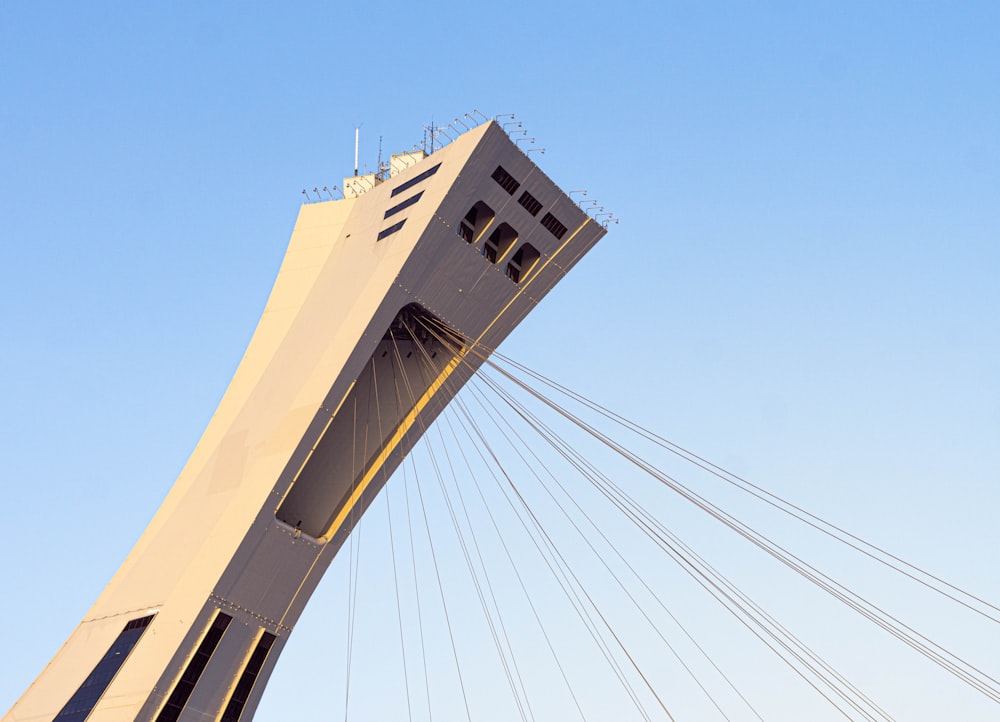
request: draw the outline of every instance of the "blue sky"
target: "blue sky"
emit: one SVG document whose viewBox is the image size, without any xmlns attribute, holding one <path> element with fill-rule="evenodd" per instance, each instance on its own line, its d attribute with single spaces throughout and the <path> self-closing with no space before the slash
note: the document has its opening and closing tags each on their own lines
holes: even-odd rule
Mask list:
<svg viewBox="0 0 1000 722">
<path fill-rule="evenodd" d="M 999 599 L 996 516 L 1000 483 L 1000 49 L 1000 9 L 994 3 L 582 3 L 275 5 L 258 3 L 82 4 L 0 3 L 0 239 L 4 252 L 0 302 L 2 403 L 0 477 L 8 495 L 1 609 L 9 623 L 0 707 L 9 706 L 62 643 L 138 538 L 196 443 L 241 356 L 265 301 L 305 189 L 337 183 L 352 170 L 354 127 L 361 125 L 361 162 L 374 167 L 380 136 L 386 153 L 420 142 L 423 124 L 448 122 L 476 107 L 488 115 L 513 112 L 547 152 L 535 160 L 563 188 L 584 188 L 622 220 L 504 346 L 504 352 L 611 406 L 754 481 L 993 600 Z M 306 678 L 336 648 L 344 614 L 329 612 L 344 574 L 334 567 L 301 626 L 303 640 L 283 656 L 258 719 L 280 719 L 283 703 L 314 711 L 342 705 L 342 674 Z M 933 703 L 963 705 L 965 719 L 983 719 L 997 709 L 944 684 L 903 718 L 936 719 Z M 927 671 L 891 657 L 887 696 L 906 706 L 904 684 Z M 862 635 L 850 644 L 862 659 L 877 652 Z M 996 643 L 975 658 L 997 672 Z M 958 619 L 944 631 L 966 632 Z"/>
</svg>

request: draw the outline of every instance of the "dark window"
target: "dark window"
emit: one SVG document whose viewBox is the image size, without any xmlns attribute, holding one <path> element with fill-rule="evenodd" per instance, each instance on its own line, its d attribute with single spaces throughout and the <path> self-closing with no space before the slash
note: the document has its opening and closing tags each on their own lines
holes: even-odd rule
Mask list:
<svg viewBox="0 0 1000 722">
<path fill-rule="evenodd" d="M 186 667 L 163 709 L 157 717 L 157 722 L 177 722 L 195 687 L 232 619 L 229 615 L 219 612 Z"/>
<path fill-rule="evenodd" d="M 238 722 L 241 716 L 246 703 L 249 698 L 258 675 L 276 638 L 275 635 L 265 632 L 260 639 L 245 668 L 236 686 L 221 718 L 222 722 Z"/>
<path fill-rule="evenodd" d="M 492 233 L 483 246 L 482 253 L 491 263 L 497 263 L 510 249 L 518 237 L 517 231 L 506 223 L 501 223 L 499 227 Z"/>
<path fill-rule="evenodd" d="M 154 615 L 129 621 L 91 673 L 54 719 L 60 722 L 83 722 L 89 715 L 129 655 L 152 620 Z"/>
<path fill-rule="evenodd" d="M 419 201 L 424 191 L 420 191 L 419 193 L 401 202 L 387 210 L 384 215 L 384 219 L 388 218 L 393 215 L 405 209 Z"/>
<path fill-rule="evenodd" d="M 390 235 L 394 234 L 402 228 L 406 220 L 404 219 L 388 227 L 380 232 L 377 237 L 379 241 Z"/>
<path fill-rule="evenodd" d="M 426 171 L 403 183 L 392 190 L 390 197 L 393 197 L 418 184 L 435 174 L 439 168 L 441 164 L 439 163 Z"/>
<path fill-rule="evenodd" d="M 513 178 L 502 166 L 497 166 L 491 177 L 506 191 L 511 195 L 519 188 L 520 183 Z"/>
<path fill-rule="evenodd" d="M 558 239 L 561 239 L 568 229 L 550 213 L 546 213 L 540 222 L 547 229 Z"/>
<path fill-rule="evenodd" d="M 507 265 L 506 274 L 513 282 L 518 283 L 526 277 L 540 257 L 540 254 L 536 248 L 529 243 L 525 243 L 516 251 Z"/>
<path fill-rule="evenodd" d="M 523 192 L 518 201 L 532 216 L 536 216 L 542 207 L 542 203 L 540 202 L 529 193 L 527 191 Z"/>
<path fill-rule="evenodd" d="M 473 243 L 482 233 L 495 217 L 493 210 L 480 200 L 471 208 L 459 224 L 458 234 L 468 243 Z"/>
</svg>

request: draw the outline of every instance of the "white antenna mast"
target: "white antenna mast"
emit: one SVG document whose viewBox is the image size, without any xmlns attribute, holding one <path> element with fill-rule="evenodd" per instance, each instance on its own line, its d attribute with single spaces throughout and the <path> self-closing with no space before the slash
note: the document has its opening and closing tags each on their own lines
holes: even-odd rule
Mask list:
<svg viewBox="0 0 1000 722">
<path fill-rule="evenodd" d="M 360 127 L 356 127 L 355 138 L 355 153 L 354 172 L 354 176 L 358 176 L 359 162 L 359 135 Z"/>
</svg>

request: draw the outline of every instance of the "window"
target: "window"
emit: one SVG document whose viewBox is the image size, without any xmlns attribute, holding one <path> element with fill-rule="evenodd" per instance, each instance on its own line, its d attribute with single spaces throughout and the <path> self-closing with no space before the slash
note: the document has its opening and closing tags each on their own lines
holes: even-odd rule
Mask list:
<svg viewBox="0 0 1000 722">
<path fill-rule="evenodd" d="M 525 190 L 518 200 L 518 203 L 524 207 L 532 216 L 536 216 L 542 207 L 542 203 L 540 202 Z"/>
<path fill-rule="evenodd" d="M 520 183 L 513 178 L 502 166 L 498 166 L 491 176 L 508 194 L 512 195 L 519 188 Z"/>
<path fill-rule="evenodd" d="M 516 241 L 518 236 L 517 231 L 506 223 L 501 223 L 499 227 L 492 233 L 483 246 L 482 253 L 491 263 L 497 263 L 500 259 L 504 257 Z"/>
<path fill-rule="evenodd" d="M 540 254 L 536 248 L 529 243 L 525 243 L 516 251 L 507 265 L 506 274 L 513 282 L 518 283 L 526 277 L 540 257 Z"/>
<path fill-rule="evenodd" d="M 479 201 L 472 207 L 459 224 L 458 235 L 464 239 L 467 243 L 473 244 L 495 217 L 493 210 L 483 202 Z"/>
<path fill-rule="evenodd" d="M 394 197 L 397 195 L 422 182 L 436 173 L 441 164 L 439 162 L 438 164 L 409 180 L 403 183 L 392 190 L 390 197 Z"/>
<path fill-rule="evenodd" d="M 547 229 L 558 239 L 561 239 L 568 229 L 557 219 L 550 213 L 546 213 L 540 222 Z"/>
<path fill-rule="evenodd" d="M 83 722 L 90 714 L 153 619 L 154 615 L 144 617 L 129 621 L 90 674 L 54 719 L 54 722 Z"/>
<path fill-rule="evenodd" d="M 377 242 L 395 233 L 401 229 L 405 223 L 406 219 L 404 219 L 386 228 L 379 233 L 377 237 Z"/>
<path fill-rule="evenodd" d="M 419 201 L 424 191 L 420 191 L 415 195 L 401 202 L 387 210 L 384 215 L 384 220 L 407 208 Z"/>
<path fill-rule="evenodd" d="M 177 722 L 194 689 L 233 617 L 219 611 L 211 626 L 206 633 L 193 656 L 192 656 L 163 709 L 157 717 L 157 722 Z"/>
<path fill-rule="evenodd" d="M 240 717 L 253 689 L 256 679 L 260 672 L 276 637 L 272 634 L 264 632 L 254 650 L 235 688 L 222 716 L 222 722 L 239 722 Z"/>
</svg>

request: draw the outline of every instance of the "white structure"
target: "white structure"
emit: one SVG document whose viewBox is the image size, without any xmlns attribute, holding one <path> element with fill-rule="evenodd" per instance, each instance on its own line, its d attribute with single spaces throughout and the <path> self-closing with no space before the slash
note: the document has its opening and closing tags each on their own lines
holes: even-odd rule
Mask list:
<svg viewBox="0 0 1000 722">
<path fill-rule="evenodd" d="M 130 720 L 234 721 L 250 719 L 275 661 L 318 581 L 360 516 L 414 442 L 481 363 L 476 343 L 493 349 L 605 232 L 560 191 L 493 121 L 473 129 L 432 156 L 412 152 L 392 157 L 390 178 L 346 178 L 345 199 L 303 205 L 264 313 L 232 382 L 186 466 L 143 536 L 71 637 L 3 720 L 112 722 Z"/>
</svg>

